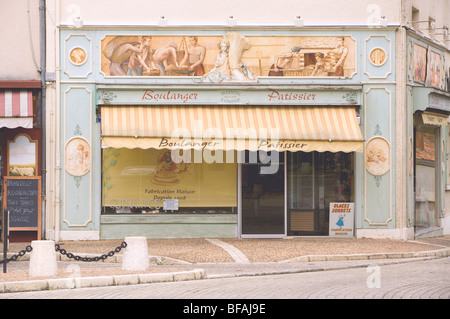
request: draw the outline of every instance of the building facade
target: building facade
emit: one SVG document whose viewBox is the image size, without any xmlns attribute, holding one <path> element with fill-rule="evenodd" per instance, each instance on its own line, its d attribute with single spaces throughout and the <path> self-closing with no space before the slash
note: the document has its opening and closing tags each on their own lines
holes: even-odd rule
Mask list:
<svg viewBox="0 0 450 319">
<path fill-rule="evenodd" d="M 31 1 L 11 2 L 1 0 L 0 5 L 0 23 L 3 31 L 0 35 L 0 40 L 2 44 L 0 55 L 0 169 L 1 182 L 0 187 L 2 207 L 2 235 L 5 229 L 5 215 L 9 215 L 9 238 L 13 241 L 25 241 L 40 238 L 44 232 L 42 220 L 42 213 L 45 209 L 45 203 L 40 199 L 45 198 L 45 190 L 42 186 L 45 181 L 45 132 L 43 128 L 45 124 L 45 84 L 44 77 L 40 75 L 45 72 L 45 34 L 42 33 L 41 26 L 45 26 L 44 19 L 44 14 L 40 7 L 40 1 Z M 31 192 L 26 197 L 21 195 L 26 191 Z"/>
<path fill-rule="evenodd" d="M 450 96 L 448 92 L 449 46 L 447 31 L 450 23 L 443 13 L 450 1 L 433 1 L 428 6 L 419 1 L 361 1 L 355 6 L 346 1 L 327 1 L 321 11 L 304 2 L 280 1 L 275 11 L 273 1 L 198 1 L 189 8 L 179 6 L 178 1 L 166 1 L 151 5 L 144 1 L 135 1 L 132 8 L 117 1 L 81 1 L 46 1 L 47 25 L 47 56 L 54 63 L 48 67 L 54 81 L 47 86 L 47 160 L 48 172 L 45 220 L 45 237 L 57 240 L 108 239 L 137 235 L 151 238 L 224 237 L 346 236 L 408 239 L 449 233 L 447 150 L 447 120 L 450 113 Z M 209 13 L 199 17 L 199 10 Z"/>
</svg>

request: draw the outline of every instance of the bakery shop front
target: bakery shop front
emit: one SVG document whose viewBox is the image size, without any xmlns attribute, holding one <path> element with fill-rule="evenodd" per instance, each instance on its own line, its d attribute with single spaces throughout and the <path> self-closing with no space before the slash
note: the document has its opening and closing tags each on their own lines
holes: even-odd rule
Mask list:
<svg viewBox="0 0 450 319">
<path fill-rule="evenodd" d="M 241 28 L 233 30 L 125 29 L 119 32 L 115 29 L 87 27 L 81 30 L 66 28 L 60 34 L 62 70 L 59 85 L 59 124 L 54 134 L 62 167 L 55 166 L 55 180 L 62 184 L 55 194 L 55 237 L 64 240 L 97 239 L 119 239 L 129 236 L 145 236 L 149 238 L 221 238 L 311 236 L 369 236 L 379 231 L 396 232 L 394 149 L 395 77 L 394 56 L 391 45 L 395 30 L 344 30 L 332 28 L 326 31 L 292 29 L 255 31 Z M 375 53 L 384 52 L 383 61 L 369 58 Z M 380 76 L 387 74 L 382 86 Z"/>
<path fill-rule="evenodd" d="M 355 202 L 355 153 L 363 152 L 363 139 L 358 121 L 360 88 L 356 86 L 345 87 L 345 91 L 320 88 L 262 88 L 256 85 L 250 90 L 235 85 L 224 90 L 200 84 L 190 88 L 167 88 L 157 86 L 137 88 L 104 86 L 98 88 L 98 114 L 101 120 L 102 168 L 102 201 L 101 232 L 105 238 L 110 238 L 122 228 L 150 237 L 269 237 L 329 235 L 329 218 L 330 202 Z"/>
</svg>

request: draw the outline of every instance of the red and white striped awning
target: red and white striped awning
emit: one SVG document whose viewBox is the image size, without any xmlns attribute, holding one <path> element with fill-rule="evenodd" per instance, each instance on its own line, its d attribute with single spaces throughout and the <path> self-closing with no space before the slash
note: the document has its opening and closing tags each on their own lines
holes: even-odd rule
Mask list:
<svg viewBox="0 0 450 319">
<path fill-rule="evenodd" d="M 14 128 L 18 127 L 29 128 L 33 128 L 33 99 L 31 90 L 0 90 L 0 127 Z"/>
</svg>

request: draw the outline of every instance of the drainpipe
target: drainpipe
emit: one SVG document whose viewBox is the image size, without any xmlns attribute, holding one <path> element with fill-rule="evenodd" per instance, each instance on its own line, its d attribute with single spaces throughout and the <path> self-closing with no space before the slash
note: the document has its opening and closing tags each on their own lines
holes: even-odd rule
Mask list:
<svg viewBox="0 0 450 319">
<path fill-rule="evenodd" d="M 43 225 L 45 225 L 46 213 L 46 30 L 45 21 L 46 23 L 45 15 L 46 11 L 45 0 L 40 0 L 39 8 L 40 14 L 40 48 L 41 70 L 41 108 L 42 112 L 41 117 L 41 130 L 42 138 L 41 142 L 42 146 L 41 173 L 41 191 L 42 205 L 41 212 L 42 216 L 41 220 L 41 224 L 40 226 L 42 230 Z M 45 239 L 45 227 L 44 228 L 42 233 Z"/>
<path fill-rule="evenodd" d="M 53 200 L 54 228 L 54 239 L 57 243 L 60 238 L 60 224 L 61 202 L 61 160 L 60 133 L 61 129 L 60 112 L 60 92 L 61 88 L 60 79 L 61 62 L 60 59 L 60 1 L 56 1 L 55 6 L 55 60 L 56 82 L 56 100 L 54 105 L 53 120 L 54 129 L 50 137 L 53 141 L 54 156 L 53 160 L 54 162 L 52 180 L 54 193 Z"/>
</svg>

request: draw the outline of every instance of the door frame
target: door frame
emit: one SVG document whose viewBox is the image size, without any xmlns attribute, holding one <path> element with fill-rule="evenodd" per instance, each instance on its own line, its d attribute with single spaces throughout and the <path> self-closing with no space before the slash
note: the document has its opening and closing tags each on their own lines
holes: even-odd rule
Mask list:
<svg viewBox="0 0 450 319">
<path fill-rule="evenodd" d="M 238 234 L 238 238 L 283 238 L 287 236 L 287 153 L 285 150 L 284 155 L 284 199 L 284 233 L 280 234 L 243 234 L 242 231 L 242 187 L 242 163 L 238 163 L 238 222 L 238 226 L 237 230 Z"/>
</svg>

